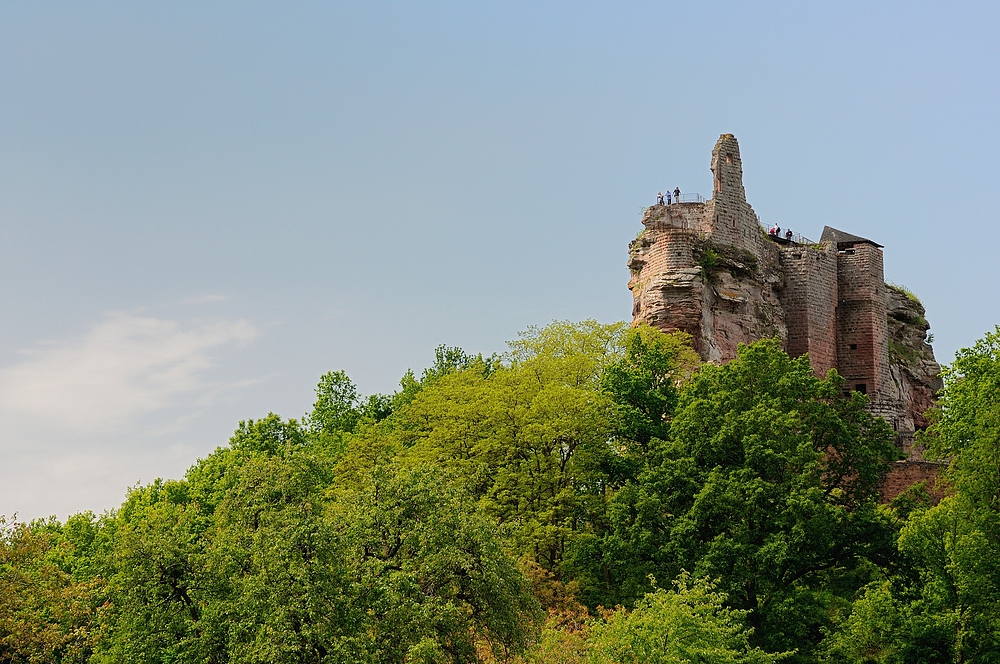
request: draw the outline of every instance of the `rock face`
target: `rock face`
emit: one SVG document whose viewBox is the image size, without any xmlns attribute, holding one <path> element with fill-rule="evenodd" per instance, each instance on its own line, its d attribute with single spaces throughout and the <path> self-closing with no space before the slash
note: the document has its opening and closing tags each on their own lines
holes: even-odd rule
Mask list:
<svg viewBox="0 0 1000 664">
<path fill-rule="evenodd" d="M 905 406 L 902 416 L 904 420 L 903 430 L 920 430 L 929 426 L 925 413 L 934 405 L 935 395 L 944 387 L 940 376 L 941 368 L 934 358 L 933 350 L 927 340 L 929 325 L 926 320 L 924 307 L 913 295 L 899 287 L 890 285 L 887 289 L 887 307 L 889 334 L 890 375 L 895 395 Z M 912 447 L 912 440 L 906 450 L 910 459 L 919 460 L 921 450 Z"/>
<path fill-rule="evenodd" d="M 924 416 L 940 386 L 940 369 L 926 340 L 927 324 L 921 304 L 903 290 L 884 283 L 882 247 L 871 240 L 827 227 L 819 243 L 799 238 L 795 242 L 767 234 L 745 196 L 741 156 L 735 136 L 723 134 L 712 151 L 713 195 L 710 200 L 651 206 L 642 219 L 644 230 L 629 246 L 630 289 L 634 295 L 633 324 L 646 323 L 664 330 L 682 330 L 692 335 L 695 348 L 705 362 L 725 362 L 736 357 L 737 345 L 777 335 L 791 356 L 808 354 L 812 367 L 820 376 L 835 368 L 845 379 L 847 388 L 868 394 L 871 411 L 885 418 L 898 431 L 902 457 L 885 484 L 884 495 L 890 499 L 917 480 L 932 481 L 937 466 L 923 462 L 913 444 L 914 432 L 928 425 Z"/>
<path fill-rule="evenodd" d="M 633 322 L 646 322 L 663 329 L 680 329 L 692 334 L 695 349 L 707 361 L 722 362 L 735 357 L 737 345 L 777 334 L 785 339 L 786 333 L 779 295 L 783 278 L 776 248 L 759 256 L 737 246 L 716 243 L 705 234 L 675 226 L 687 212 L 698 211 L 705 204 L 681 204 L 650 208 L 643 221 L 647 229 L 631 244 L 629 265 L 632 276 L 629 286 L 634 295 Z"/>
</svg>

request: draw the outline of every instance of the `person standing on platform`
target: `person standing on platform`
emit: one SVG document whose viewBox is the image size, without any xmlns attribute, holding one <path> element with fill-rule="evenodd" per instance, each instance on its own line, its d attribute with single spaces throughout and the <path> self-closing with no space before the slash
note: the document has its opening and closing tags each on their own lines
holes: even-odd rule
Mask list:
<svg viewBox="0 0 1000 664">
<path fill-rule="evenodd" d="M 680 187 L 675 187 L 674 192 L 673 190 L 674 200 L 677 204 L 678 203 L 680 202 L 680 198 L 681 192 L 679 188 Z"/>
</svg>

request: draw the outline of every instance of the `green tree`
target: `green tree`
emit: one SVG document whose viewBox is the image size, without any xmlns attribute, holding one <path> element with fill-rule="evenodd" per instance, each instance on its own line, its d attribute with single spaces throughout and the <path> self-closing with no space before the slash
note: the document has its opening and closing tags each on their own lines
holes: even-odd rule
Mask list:
<svg viewBox="0 0 1000 664">
<path fill-rule="evenodd" d="M 15 664 L 34 662 L 86 662 L 90 654 L 94 638 L 93 624 L 100 585 L 99 580 L 75 580 L 67 566 L 74 553 L 72 545 L 58 536 L 58 530 L 50 524 L 40 523 L 33 527 L 0 517 L 0 661 Z"/>
<path fill-rule="evenodd" d="M 904 650 L 913 650 L 920 645 L 905 638 L 902 624 L 905 620 L 903 607 L 893 594 L 890 581 L 876 581 L 867 586 L 862 595 L 852 604 L 849 616 L 823 643 L 821 661 L 881 664 L 895 664 L 909 661 L 932 662 L 934 658 L 927 659 L 925 652 L 914 659 L 903 659 Z"/>
<path fill-rule="evenodd" d="M 602 518 L 603 496 L 607 488 L 608 468 L 616 454 L 610 444 L 613 414 L 611 398 L 599 389 L 604 369 L 621 356 L 622 324 L 602 325 L 592 320 L 578 324 L 556 323 L 541 329 L 533 328 L 514 341 L 503 365 L 476 358 L 437 377 L 414 396 L 413 400 L 393 417 L 393 443 L 406 464 L 439 464 L 460 476 L 490 515 L 500 523 L 513 525 L 516 549 L 553 570 L 559 569 L 571 539 Z M 373 445 L 362 435 L 357 443 L 368 451 Z"/>
<path fill-rule="evenodd" d="M 611 498 L 608 510 L 611 527 L 606 535 L 581 542 L 574 560 L 590 592 L 584 597 L 593 604 L 631 603 L 640 593 L 645 575 L 673 576 L 686 568 L 699 577 L 717 578 L 732 607 L 746 611 L 757 644 L 773 652 L 800 648 L 798 658 L 806 658 L 828 620 L 829 604 L 839 592 L 850 596 L 858 582 L 849 580 L 865 557 L 883 558 L 892 551 L 893 529 L 875 505 L 879 483 L 896 451 L 893 432 L 884 421 L 867 413 L 864 396 L 841 397 L 841 380 L 833 374 L 825 379 L 814 377 L 807 358 L 790 359 L 774 339 L 740 347 L 737 358 L 724 366 L 704 365 L 680 395 L 667 440 L 652 446 L 650 467 Z"/>
<path fill-rule="evenodd" d="M 120 509 L 108 519 L 102 535 L 110 542 L 100 561 L 108 600 L 94 662 L 371 662 L 375 664 L 425 661 L 476 662 L 478 642 L 498 652 L 519 652 L 533 628 L 537 608 L 524 577 L 504 549 L 494 524 L 476 512 L 476 503 L 448 482 L 437 468 L 401 470 L 395 465 L 381 466 L 353 486 L 341 487 L 324 447 L 296 422 L 272 416 L 242 423 L 229 444 L 195 465 L 181 481 L 158 482 L 134 489 Z"/>
<path fill-rule="evenodd" d="M 654 439 L 665 440 L 669 439 L 669 425 L 676 406 L 680 388 L 701 362 L 691 346 L 690 336 L 680 332 L 664 334 L 646 324 L 629 330 L 623 337 L 624 352 L 622 357 L 608 366 L 601 376 L 601 388 L 613 398 L 616 417 L 615 432 L 624 453 L 633 452 L 643 461 Z"/>
<path fill-rule="evenodd" d="M 685 664 L 696 662 L 719 664 L 763 664 L 779 661 L 785 655 L 768 653 L 750 644 L 751 633 L 744 621 L 746 612 L 725 607 L 726 596 L 705 579 L 695 580 L 684 572 L 675 580 L 672 592 L 659 588 L 641 598 L 631 612 L 620 607 L 607 615 L 593 627 L 593 635 L 590 641 L 591 660 L 595 663 L 632 664 Z"/>
<path fill-rule="evenodd" d="M 369 617 L 365 630 L 372 638 L 371 650 L 377 662 L 478 662 L 477 644 L 484 644 L 492 653 L 505 657 L 522 651 L 539 618 L 539 608 L 524 577 L 497 537 L 495 524 L 477 512 L 474 501 L 433 467 L 403 469 L 392 466 L 375 470 L 364 488 L 335 507 L 335 521 L 342 540 L 349 543 L 351 573 Z"/>
<path fill-rule="evenodd" d="M 360 407 L 361 398 L 356 386 L 344 371 L 332 371 L 322 375 L 316 390 L 316 400 L 311 414 L 308 418 L 309 426 L 312 431 L 330 434 L 353 432 L 361 416 Z"/>
<path fill-rule="evenodd" d="M 950 494 L 934 507 L 912 510 L 900 532 L 898 544 L 902 564 L 882 583 L 869 586 L 840 630 L 831 635 L 827 645 L 832 657 L 851 662 L 1000 662 L 1000 432 L 1000 328 L 957 354 L 955 362 L 944 370 L 945 386 L 935 410 L 931 412 L 932 425 L 921 441 L 929 445 L 931 456 L 948 463 L 942 478 Z"/>
<path fill-rule="evenodd" d="M 945 477 L 955 490 L 982 506 L 1000 512 L 1000 325 L 992 332 L 988 333 L 972 347 L 959 350 L 953 363 L 942 371 L 945 387 L 939 399 L 937 407 L 930 412 L 932 424 L 922 441 L 930 446 L 929 454 L 934 458 L 950 461 Z"/>
</svg>

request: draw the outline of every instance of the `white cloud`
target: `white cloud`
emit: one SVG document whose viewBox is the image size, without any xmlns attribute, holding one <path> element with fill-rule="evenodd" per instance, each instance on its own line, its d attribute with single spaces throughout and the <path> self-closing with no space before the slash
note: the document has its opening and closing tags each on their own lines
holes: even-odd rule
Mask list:
<svg viewBox="0 0 1000 664">
<path fill-rule="evenodd" d="M 212 352 L 233 344 L 246 344 L 258 334 L 254 326 L 244 320 L 184 323 L 176 320 L 115 314 L 98 324 L 84 337 L 63 342 L 47 342 L 25 352 L 25 361 L 0 370 L 0 411 L 23 416 L 70 431 L 95 432 L 118 429 L 138 417 L 169 407 L 182 394 L 196 392 L 212 393 L 220 387 L 205 381 L 204 372 L 215 364 Z"/>
</svg>

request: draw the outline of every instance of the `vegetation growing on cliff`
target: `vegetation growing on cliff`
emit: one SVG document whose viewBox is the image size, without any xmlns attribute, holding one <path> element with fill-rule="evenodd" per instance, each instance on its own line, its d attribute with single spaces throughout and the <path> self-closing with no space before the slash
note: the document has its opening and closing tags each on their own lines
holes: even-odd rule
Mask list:
<svg viewBox="0 0 1000 664">
<path fill-rule="evenodd" d="M 878 505 L 878 483 L 896 454 L 891 428 L 866 412 L 863 394 L 844 398 L 839 377 L 816 378 L 805 358 L 791 359 L 771 339 L 744 347 L 729 365 L 700 367 L 685 335 L 584 321 L 528 329 L 500 356 L 485 357 L 442 345 L 427 371 L 405 374 L 396 393 L 363 397 L 343 371 L 321 376 L 313 410 L 299 421 L 272 415 L 240 423 L 229 443 L 194 464 L 183 478 L 134 487 L 120 508 L 98 517 L 88 513 L 29 524 L 0 521 L 0 662 L 857 662 L 995 661 L 1000 654 L 1000 461 L 1000 329 L 958 355 L 926 442 L 937 457 L 950 459 L 950 495 L 935 506 L 916 492 L 888 506 Z"/>
<path fill-rule="evenodd" d="M 712 270 L 718 268 L 728 269 L 736 275 L 758 274 L 758 259 L 750 251 L 730 245 L 717 243 L 701 240 L 694 246 L 694 253 L 697 263 L 705 270 Z"/>
<path fill-rule="evenodd" d="M 898 284 L 886 282 L 886 287 L 902 295 L 912 302 L 922 307 L 922 304 L 917 296 L 910 289 L 905 286 Z"/>
</svg>

